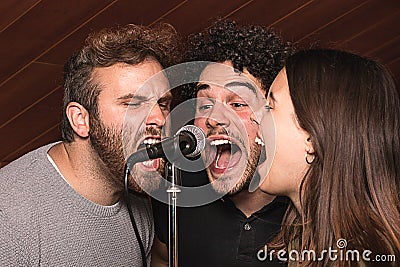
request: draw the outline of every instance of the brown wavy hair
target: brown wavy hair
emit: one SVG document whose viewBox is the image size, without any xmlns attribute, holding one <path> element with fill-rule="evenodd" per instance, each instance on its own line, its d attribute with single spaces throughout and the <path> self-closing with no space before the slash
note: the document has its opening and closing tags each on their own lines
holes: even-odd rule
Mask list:
<svg viewBox="0 0 400 267">
<path fill-rule="evenodd" d="M 293 205 L 289 208 L 284 220 L 282 230 L 273 243 L 275 247 L 285 248 L 296 243 L 302 248 L 320 252 L 331 247 L 335 250 L 337 240 L 346 238 L 348 250 L 371 250 L 374 255 L 393 255 L 400 261 L 400 106 L 399 95 L 394 82 L 387 70 L 378 62 L 346 52 L 334 50 L 314 49 L 299 52 L 287 59 L 286 68 L 290 94 L 300 126 L 309 133 L 315 152 L 315 159 L 302 181 L 300 189 L 300 212 Z M 359 262 L 344 261 L 330 262 L 326 259 L 318 262 L 304 261 L 298 266 L 358 266 Z M 377 262 L 362 262 L 367 266 L 376 266 Z M 386 266 L 395 266 L 396 262 L 384 262 Z"/>
<path fill-rule="evenodd" d="M 179 39 L 180 39 L 172 25 L 166 23 L 162 23 L 152 27 L 130 24 L 123 26 L 117 26 L 103 29 L 88 36 L 85 42 L 86 44 L 83 48 L 72 55 L 64 66 L 64 87 L 63 116 L 61 127 L 63 140 L 71 143 L 74 139 L 74 132 L 70 125 L 65 113 L 66 106 L 71 102 L 77 102 L 84 106 L 92 116 L 97 116 L 98 111 L 97 106 L 97 101 L 100 90 L 99 86 L 93 83 L 91 77 L 94 68 L 111 66 L 117 63 L 126 63 L 132 65 L 138 64 L 150 58 L 157 60 L 165 69 L 180 62 Z"/>
</svg>

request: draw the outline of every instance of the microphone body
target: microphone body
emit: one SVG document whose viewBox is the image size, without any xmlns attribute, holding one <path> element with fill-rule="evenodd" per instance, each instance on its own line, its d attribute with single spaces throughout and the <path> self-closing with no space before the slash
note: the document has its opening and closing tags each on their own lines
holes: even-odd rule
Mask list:
<svg viewBox="0 0 400 267">
<path fill-rule="evenodd" d="M 201 129 L 192 125 L 188 125 L 183 127 L 172 137 L 166 138 L 159 143 L 154 144 L 146 146 L 146 147 L 135 152 L 127 159 L 127 166 L 131 167 L 136 163 L 158 158 L 165 158 L 172 162 L 182 157 L 182 155 L 189 158 L 198 156 L 203 150 L 205 146 L 205 141 L 206 137 Z"/>
</svg>

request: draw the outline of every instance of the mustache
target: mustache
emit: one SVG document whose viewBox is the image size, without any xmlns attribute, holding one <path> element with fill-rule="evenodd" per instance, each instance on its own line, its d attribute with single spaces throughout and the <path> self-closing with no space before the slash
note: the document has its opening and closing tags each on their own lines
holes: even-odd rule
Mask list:
<svg viewBox="0 0 400 267">
<path fill-rule="evenodd" d="M 125 131 L 122 132 L 124 143 L 123 141 L 123 145 L 127 148 L 137 146 L 139 141 L 145 136 L 148 135 L 157 136 L 161 136 L 161 129 L 152 126 L 148 127 L 139 129 L 135 134 L 135 132 Z"/>
<path fill-rule="evenodd" d="M 160 130 L 162 129 L 151 127 L 146 127 L 146 129 L 144 131 L 144 135 L 157 135 L 161 136 L 162 131 Z"/>
<path fill-rule="evenodd" d="M 140 137 L 144 136 L 149 135 L 161 136 L 162 131 L 161 129 L 150 126 L 150 127 L 143 128 L 138 131 L 137 136 Z"/>
<path fill-rule="evenodd" d="M 227 135 L 231 136 L 227 133 L 229 132 L 224 128 L 221 128 L 217 130 L 212 129 L 210 130 L 206 133 L 206 137 L 208 137 L 212 135 Z"/>
</svg>

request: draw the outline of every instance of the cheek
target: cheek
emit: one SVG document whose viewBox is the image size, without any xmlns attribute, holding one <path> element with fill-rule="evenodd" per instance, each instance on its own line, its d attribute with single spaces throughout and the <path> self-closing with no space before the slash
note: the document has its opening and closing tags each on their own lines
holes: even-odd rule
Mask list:
<svg viewBox="0 0 400 267">
<path fill-rule="evenodd" d="M 287 167 L 289 172 L 293 171 L 296 172 L 298 168 L 297 166 L 299 165 L 301 166 L 304 160 L 305 152 L 305 145 L 302 134 L 294 127 L 287 127 L 287 125 L 283 125 L 283 127 L 276 126 L 276 156 L 277 160 L 282 167 Z"/>
<path fill-rule="evenodd" d="M 246 113 L 244 114 L 238 114 L 239 122 L 238 129 L 244 129 L 248 138 L 250 143 L 254 142 L 256 136 L 258 131 L 259 131 L 259 125 L 251 120 L 250 118 L 252 114 Z"/>
<path fill-rule="evenodd" d="M 107 106 L 99 107 L 99 111 L 100 117 L 103 122 L 106 126 L 117 125 L 122 125 L 124 118 L 125 112 L 121 112 L 119 109 L 114 107 L 110 105 L 111 106 Z"/>
<path fill-rule="evenodd" d="M 275 153 L 268 179 L 267 185 L 274 193 L 279 194 L 289 195 L 293 192 L 297 192 L 298 190 L 299 183 L 303 176 L 307 167 L 307 163 L 305 161 L 305 153 L 304 134 L 296 127 L 290 123 L 275 123 L 276 134 L 275 139 Z"/>
<path fill-rule="evenodd" d="M 202 117 L 196 117 L 194 121 L 194 125 L 198 127 L 204 131 L 202 132 L 205 132 L 206 134 L 207 130 L 206 123 L 205 124 L 206 120 L 206 119 Z"/>
</svg>

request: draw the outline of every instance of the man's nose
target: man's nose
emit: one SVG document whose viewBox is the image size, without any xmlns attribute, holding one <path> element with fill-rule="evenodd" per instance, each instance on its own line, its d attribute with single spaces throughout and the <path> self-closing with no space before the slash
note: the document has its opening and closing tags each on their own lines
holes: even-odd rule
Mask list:
<svg viewBox="0 0 400 267">
<path fill-rule="evenodd" d="M 229 114 L 229 110 L 225 108 L 221 104 L 213 107 L 211 111 L 207 116 L 205 123 L 206 123 L 207 127 L 215 128 L 220 127 L 228 127 L 230 123 Z"/>
<path fill-rule="evenodd" d="M 152 125 L 162 127 L 165 123 L 165 115 L 161 109 L 161 108 L 158 103 L 152 108 L 152 109 L 148 117 L 147 118 L 146 125 Z"/>
</svg>

